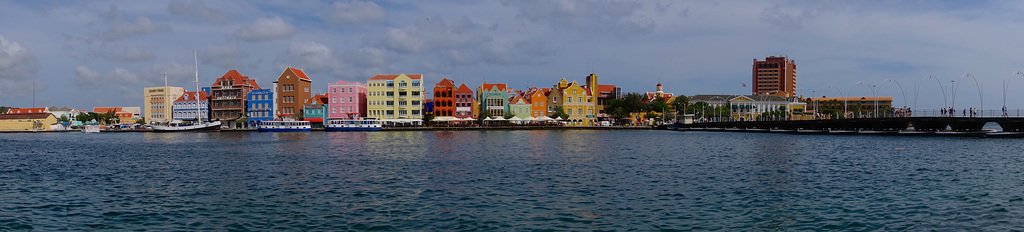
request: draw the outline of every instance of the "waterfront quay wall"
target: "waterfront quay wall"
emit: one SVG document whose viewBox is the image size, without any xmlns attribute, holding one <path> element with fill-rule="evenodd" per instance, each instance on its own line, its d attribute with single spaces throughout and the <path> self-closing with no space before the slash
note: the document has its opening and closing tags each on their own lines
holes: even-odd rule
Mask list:
<svg viewBox="0 0 1024 232">
<path fill-rule="evenodd" d="M 776 121 L 739 121 L 699 123 L 682 125 L 683 128 L 725 128 L 748 129 L 815 130 L 862 130 L 885 131 L 895 131 L 906 130 L 911 127 L 917 131 L 941 131 L 945 130 L 956 131 L 980 131 L 987 122 L 994 122 L 999 124 L 1005 132 L 1024 132 L 1024 118 L 1020 117 L 985 118 L 971 117 L 898 117 L 896 118 L 869 118 L 847 119 L 812 120 Z"/>
</svg>

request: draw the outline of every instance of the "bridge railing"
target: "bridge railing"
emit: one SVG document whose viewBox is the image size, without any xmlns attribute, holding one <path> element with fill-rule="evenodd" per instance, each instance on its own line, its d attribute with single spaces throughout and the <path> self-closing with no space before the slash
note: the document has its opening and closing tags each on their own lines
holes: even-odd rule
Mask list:
<svg viewBox="0 0 1024 232">
<path fill-rule="evenodd" d="M 942 109 L 931 109 L 913 110 L 911 116 L 914 117 L 1024 117 L 1024 109 L 1009 109 L 1004 113 L 1001 109 L 987 110 L 979 110 L 975 109 L 976 113 L 972 115 L 970 108 L 966 109 L 955 109 L 951 116 L 948 112 L 944 114 Z"/>
</svg>

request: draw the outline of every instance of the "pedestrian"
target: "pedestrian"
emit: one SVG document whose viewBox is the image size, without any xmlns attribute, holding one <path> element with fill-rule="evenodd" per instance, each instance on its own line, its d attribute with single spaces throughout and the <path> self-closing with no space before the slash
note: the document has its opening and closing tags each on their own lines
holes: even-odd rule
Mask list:
<svg viewBox="0 0 1024 232">
<path fill-rule="evenodd" d="M 1008 117 L 1008 112 L 1006 107 L 1005 105 L 1002 107 L 1003 117 Z"/>
<path fill-rule="evenodd" d="M 967 113 L 966 109 L 963 109 L 962 111 L 962 115 L 963 117 L 967 117 L 967 115 L 966 111 Z"/>
<path fill-rule="evenodd" d="M 946 110 L 947 109 L 943 108 L 941 110 L 941 116 L 944 117 L 946 116 Z"/>
</svg>

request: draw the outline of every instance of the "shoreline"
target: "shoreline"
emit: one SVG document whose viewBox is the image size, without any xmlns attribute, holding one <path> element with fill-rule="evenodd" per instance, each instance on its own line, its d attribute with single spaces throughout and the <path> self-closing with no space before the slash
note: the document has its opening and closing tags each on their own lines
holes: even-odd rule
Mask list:
<svg viewBox="0 0 1024 232">
<path fill-rule="evenodd" d="M 534 127 L 385 127 L 379 131 L 485 131 L 490 130 L 503 131 L 526 130 L 651 130 L 664 129 L 659 127 L 649 126 L 602 126 L 580 127 L 544 126 L 538 126 Z M 0 133 L 64 133 L 81 132 L 81 130 L 0 130 Z M 128 133 L 141 133 L 150 132 L 157 133 L 152 130 L 101 130 L 101 132 Z M 222 129 L 218 132 L 257 132 L 257 129 Z M 315 128 L 311 131 L 315 131 L 327 132 L 321 128 Z M 201 133 L 212 133 L 210 132 L 198 132 Z"/>
</svg>

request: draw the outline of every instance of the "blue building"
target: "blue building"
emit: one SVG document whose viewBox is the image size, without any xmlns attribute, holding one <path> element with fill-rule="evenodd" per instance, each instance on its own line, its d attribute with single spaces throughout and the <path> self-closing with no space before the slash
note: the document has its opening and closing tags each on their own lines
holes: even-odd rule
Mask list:
<svg viewBox="0 0 1024 232">
<path fill-rule="evenodd" d="M 174 101 L 172 110 L 173 120 L 184 121 L 194 121 L 198 120 L 207 121 L 211 120 L 210 113 L 209 96 L 204 92 L 186 92 L 183 95 Z M 198 112 L 200 115 L 196 116 Z"/>
<path fill-rule="evenodd" d="M 271 90 L 267 89 L 259 89 L 250 91 L 247 97 L 247 107 L 246 105 L 248 120 L 250 127 L 255 127 L 260 122 L 274 119 L 274 96 Z"/>
</svg>

